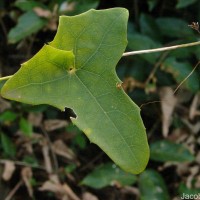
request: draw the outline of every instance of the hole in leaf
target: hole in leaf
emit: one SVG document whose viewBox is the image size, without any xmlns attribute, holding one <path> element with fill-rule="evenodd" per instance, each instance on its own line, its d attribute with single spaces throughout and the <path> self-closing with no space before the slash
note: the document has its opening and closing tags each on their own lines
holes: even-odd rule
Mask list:
<svg viewBox="0 0 200 200">
<path fill-rule="evenodd" d="M 68 108 L 65 108 L 65 113 L 68 120 L 71 118 L 69 117 L 76 118 L 77 117 L 75 113 L 72 109 Z"/>
</svg>

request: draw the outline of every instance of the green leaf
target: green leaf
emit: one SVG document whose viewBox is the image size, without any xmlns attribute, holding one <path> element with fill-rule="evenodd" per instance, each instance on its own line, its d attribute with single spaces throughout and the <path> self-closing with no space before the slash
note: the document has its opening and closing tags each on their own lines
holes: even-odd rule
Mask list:
<svg viewBox="0 0 200 200">
<path fill-rule="evenodd" d="M 163 62 L 162 67 L 161 69 L 167 72 L 172 74 L 177 83 L 181 83 L 192 71 L 194 66 L 191 66 L 191 64 L 187 62 L 182 62 L 175 60 L 177 59 L 173 57 L 169 57 Z M 184 83 L 183 85 L 190 90 L 194 92 L 196 92 L 200 89 L 199 80 L 199 76 L 197 72 L 198 71 L 194 71 L 187 79 Z"/>
<path fill-rule="evenodd" d="M 22 118 L 21 118 L 19 123 L 20 127 L 20 129 L 25 136 L 31 137 L 33 133 L 33 127 L 32 126 L 26 119 Z"/>
<path fill-rule="evenodd" d="M 132 50 L 142 50 L 147 49 L 158 48 L 162 45 L 160 43 L 156 42 L 149 37 L 141 34 L 136 34 L 132 35 L 128 35 L 128 47 Z M 152 54 L 148 54 L 138 55 L 142 58 L 152 64 L 154 64 L 158 57 L 159 57 L 160 53 L 150 53 Z"/>
<path fill-rule="evenodd" d="M 139 23 L 140 21 L 140 27 L 141 33 L 147 36 L 148 36 L 156 41 L 160 41 L 161 39 L 161 35 L 157 24 L 154 18 L 149 15 L 148 15 L 144 13 L 143 12 L 140 16 Z"/>
<path fill-rule="evenodd" d="M 33 11 L 29 11 L 19 17 L 17 25 L 13 28 L 10 31 L 8 35 L 8 39 L 9 43 L 15 43 L 28 36 L 36 32 L 41 29 L 46 25 L 47 21 L 46 19 L 43 19 L 36 15 L 37 14 Z"/>
<path fill-rule="evenodd" d="M 40 2 L 39 2 L 32 0 L 17 0 L 14 4 L 14 5 L 23 11 L 29 11 L 33 9 L 34 7 L 38 7 L 42 8 L 46 7 Z"/>
<path fill-rule="evenodd" d="M 178 186 L 178 191 L 181 196 L 183 196 L 183 193 L 186 195 L 185 198 L 186 199 L 195 199 L 191 197 L 193 196 L 187 196 L 188 195 L 199 195 L 200 193 L 200 188 L 188 188 L 184 183 L 180 183 L 179 188 Z M 197 197 L 196 199 L 198 199 Z"/>
<path fill-rule="evenodd" d="M 17 117 L 16 113 L 15 113 L 11 111 L 6 111 L 1 114 L 0 115 L 0 122 L 10 122 L 14 121 Z"/>
<path fill-rule="evenodd" d="M 177 9 L 184 8 L 195 3 L 196 2 L 198 1 L 196 0 L 178 0 L 177 5 L 176 3 L 176 7 Z"/>
<path fill-rule="evenodd" d="M 68 174 L 73 172 L 77 167 L 75 164 L 71 164 L 67 165 L 64 169 L 65 173 Z"/>
<path fill-rule="evenodd" d="M 187 22 L 184 21 L 178 18 L 166 17 L 164 18 L 158 18 L 156 21 L 159 28 L 162 34 L 162 35 L 174 38 L 181 38 L 190 37 L 194 35 L 193 31 L 189 28 Z"/>
<path fill-rule="evenodd" d="M 150 157 L 152 160 L 165 162 L 168 161 L 184 162 L 189 161 L 189 162 L 194 160 L 194 156 L 190 153 L 188 149 L 187 149 L 181 144 L 172 143 L 172 142 L 166 140 L 163 140 L 152 143 L 150 146 Z"/>
<path fill-rule="evenodd" d="M 9 137 L 2 132 L 0 132 L 1 140 L 1 145 L 3 149 L 4 154 L 7 156 L 11 157 L 15 157 L 16 153 L 16 148 L 14 144 Z"/>
<path fill-rule="evenodd" d="M 108 163 L 97 167 L 94 171 L 89 174 L 82 180 L 81 184 L 86 185 L 93 188 L 98 189 L 100 189 L 107 186 L 111 186 L 117 183 L 118 183 L 123 186 L 128 185 L 134 184 L 135 183 L 137 178 L 133 175 L 128 173 L 126 173 L 119 169 L 115 164 L 111 163 Z"/>
<path fill-rule="evenodd" d="M 33 155 L 25 155 L 22 161 L 26 163 L 31 164 L 31 166 L 39 166 L 39 164 L 36 157 Z"/>
<path fill-rule="evenodd" d="M 98 11 L 92 10 L 85 13 L 73 17 L 61 16 L 57 33 L 53 41 L 49 45 L 45 45 L 32 59 L 22 65 L 21 69 L 9 80 L 7 81 L 2 90 L 2 96 L 9 99 L 31 104 L 49 104 L 63 110 L 67 107 L 72 108 L 76 115 L 76 119 L 72 117 L 72 122 L 76 125 L 86 134 L 90 141 L 96 144 L 106 152 L 114 162 L 128 172 L 139 173 L 145 169 L 149 156 L 149 151 L 145 129 L 140 116 L 140 110 L 125 93 L 122 88 L 117 88 L 116 85 L 121 83 L 116 74 L 115 67 L 125 49 L 127 42 L 126 36 L 128 13 L 126 9 L 119 8 Z"/>
<path fill-rule="evenodd" d="M 155 8 L 158 3 L 158 0 L 147 0 L 148 6 L 149 11 L 151 11 Z"/>
<path fill-rule="evenodd" d="M 72 143 L 73 141 L 73 144 L 79 145 L 77 146 L 81 149 L 84 149 L 85 148 L 87 143 L 86 144 L 86 139 L 84 135 L 83 134 L 79 132 L 80 133 L 77 133 L 75 137 L 74 136 Z"/>
<path fill-rule="evenodd" d="M 166 185 L 161 175 L 157 172 L 153 170 L 147 170 L 141 174 L 139 178 L 139 187 L 141 195 L 141 200 L 148 200 L 152 199 L 157 200 L 170 200 Z"/>
</svg>

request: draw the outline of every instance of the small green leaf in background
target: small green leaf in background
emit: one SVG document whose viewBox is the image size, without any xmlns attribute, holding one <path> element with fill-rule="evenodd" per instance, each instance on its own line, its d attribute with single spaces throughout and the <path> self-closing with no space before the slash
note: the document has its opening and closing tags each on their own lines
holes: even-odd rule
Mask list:
<svg viewBox="0 0 200 200">
<path fill-rule="evenodd" d="M 168 57 L 173 57 L 177 59 L 182 59 L 183 61 L 183 59 L 187 60 L 188 59 L 192 56 L 194 55 L 196 47 L 192 47 L 188 48 L 182 48 L 174 50 L 170 52 L 169 51 Z"/>
<path fill-rule="evenodd" d="M 184 183 L 180 183 L 179 187 L 178 188 L 178 192 L 181 197 L 183 194 L 184 193 L 189 195 L 193 194 L 191 195 L 196 195 L 194 194 L 199 195 L 200 193 L 200 188 L 188 188 Z M 188 199 L 190 199 L 189 197 Z"/>
<path fill-rule="evenodd" d="M 152 11 L 156 6 L 158 2 L 158 0 L 147 0 L 148 6 L 149 11 Z"/>
<path fill-rule="evenodd" d="M 198 61 L 199 59 L 200 61 L 200 45 L 199 45 L 195 47 L 195 55 Z"/>
<path fill-rule="evenodd" d="M 104 187 L 109 186 L 115 185 L 115 183 L 119 184 L 122 186 L 134 184 L 136 182 L 137 178 L 136 176 L 128 173 L 126 173 L 116 166 L 116 165 L 112 163 L 108 163 L 98 167 L 92 172 L 85 177 L 82 181 L 81 184 L 86 185 L 93 188 L 98 189 L 100 189 Z"/>
<path fill-rule="evenodd" d="M 177 5 L 176 3 L 176 7 L 177 9 L 184 8 L 195 3 L 196 2 L 198 1 L 196 0 L 178 0 Z"/>
<path fill-rule="evenodd" d="M 17 114 L 11 111 L 6 111 L 0 114 L 0 122 L 4 122 L 5 123 L 14 121 L 17 117 Z"/>
<path fill-rule="evenodd" d="M 157 141 L 151 144 L 150 147 L 150 152 L 151 152 L 150 156 L 151 160 L 159 161 L 166 162 L 164 161 L 169 161 L 184 162 L 189 161 L 189 162 L 194 160 L 194 156 L 190 153 L 188 149 L 187 149 L 181 144 L 172 143 L 172 142 L 165 140 L 160 140 L 162 141 Z"/>
<path fill-rule="evenodd" d="M 78 167 L 74 164 L 70 164 L 66 166 L 65 169 L 64 169 L 67 174 L 70 173 L 71 173 Z"/>
<path fill-rule="evenodd" d="M 9 43 L 16 43 L 22 39 L 32 34 L 32 33 L 36 33 L 37 31 L 41 29 L 46 25 L 47 21 L 46 19 L 40 18 L 39 15 L 38 17 L 34 11 L 29 11 L 19 17 L 17 25 L 13 28 L 10 31 L 8 35 L 8 39 Z"/>
<path fill-rule="evenodd" d="M 3 150 L 3 154 L 4 152 L 5 156 L 8 156 L 14 158 L 16 154 L 16 148 L 14 144 L 10 138 L 5 134 L 2 132 L 0 132 L 1 140 L 1 146 Z"/>
<path fill-rule="evenodd" d="M 174 38 L 182 38 L 194 36 L 194 35 L 193 31 L 189 28 L 187 23 L 184 21 L 178 18 L 166 17 L 164 18 L 158 18 L 156 21 L 159 28 L 162 34 L 162 35 Z"/>
<path fill-rule="evenodd" d="M 25 136 L 31 137 L 33 133 L 33 128 L 31 124 L 24 118 L 21 118 L 19 123 L 20 127 L 20 129 Z"/>
<path fill-rule="evenodd" d="M 135 33 L 135 34 L 128 35 L 128 47 L 132 50 L 134 51 L 139 50 L 150 49 L 154 48 L 158 48 L 162 45 L 160 43 L 156 42 L 149 37 L 144 35 Z M 145 54 L 137 55 L 144 59 L 148 62 L 152 64 L 154 64 L 158 57 L 159 57 L 160 53 L 153 53 L 149 54 Z"/>
<path fill-rule="evenodd" d="M 87 143 L 86 142 L 86 138 L 83 134 L 79 132 L 80 133 L 77 133 L 75 137 L 74 137 L 72 142 L 74 142 L 72 143 L 78 145 L 80 149 L 84 149 L 85 148 Z"/>
<path fill-rule="evenodd" d="M 25 156 L 24 156 L 22 161 L 29 164 L 33 166 L 38 166 L 39 164 L 35 156 L 33 155 L 27 155 Z"/>
<path fill-rule="evenodd" d="M 140 16 L 139 22 L 140 26 L 140 29 L 141 33 L 149 37 L 157 42 L 161 40 L 161 35 L 157 24 L 154 18 L 151 16 L 144 13 L 143 12 Z"/>
<path fill-rule="evenodd" d="M 194 66 L 191 66 L 191 64 L 187 62 L 185 62 L 177 61 L 175 57 L 168 57 L 163 63 L 161 69 L 167 72 L 172 74 L 177 83 L 181 83 L 192 71 Z M 199 80 L 199 76 L 196 69 L 196 71 L 191 74 L 184 83 L 183 86 L 184 86 L 188 89 L 193 92 L 197 92 L 200 88 Z"/>
<path fill-rule="evenodd" d="M 44 4 L 43 4 L 40 2 L 32 0 L 17 0 L 14 4 L 14 5 L 23 11 L 30 11 L 34 8 L 36 7 L 45 8 Z"/>
<path fill-rule="evenodd" d="M 162 177 L 159 173 L 153 170 L 145 170 L 139 177 L 139 187 L 141 195 L 141 200 L 170 200 L 166 185 L 163 178 Z"/>
<path fill-rule="evenodd" d="M 76 146 L 77 145 L 80 149 L 84 149 L 85 148 L 87 143 L 87 139 L 85 135 L 83 134 L 82 133 L 79 128 L 71 123 L 72 124 L 70 124 L 66 127 L 66 131 L 70 133 L 75 134 L 75 135 L 72 141 L 72 144 Z M 76 147 L 75 148 L 76 150 Z"/>
</svg>

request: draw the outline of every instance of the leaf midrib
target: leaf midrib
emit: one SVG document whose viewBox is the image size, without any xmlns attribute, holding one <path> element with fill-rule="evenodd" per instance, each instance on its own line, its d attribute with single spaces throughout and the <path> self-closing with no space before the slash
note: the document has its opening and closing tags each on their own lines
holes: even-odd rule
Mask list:
<svg viewBox="0 0 200 200">
<path fill-rule="evenodd" d="M 79 81 L 86 89 L 91 96 L 95 101 L 100 108 L 104 114 L 109 120 L 113 125 L 115 129 L 116 129 L 118 134 L 122 139 L 127 146 L 130 153 L 135 161 L 138 168 L 139 168 L 139 164 L 135 156 L 130 147 L 125 139 L 121 134 L 119 130 L 115 124 L 111 119 L 107 113 L 100 104 L 96 98 L 92 93 L 87 87 L 84 83 L 79 77 L 77 73 L 75 73 L 75 75 Z"/>
</svg>

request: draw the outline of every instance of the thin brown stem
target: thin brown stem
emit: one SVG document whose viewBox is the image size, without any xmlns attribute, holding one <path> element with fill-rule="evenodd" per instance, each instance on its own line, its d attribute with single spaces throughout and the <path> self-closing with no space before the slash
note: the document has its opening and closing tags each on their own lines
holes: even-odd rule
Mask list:
<svg viewBox="0 0 200 200">
<path fill-rule="evenodd" d="M 123 53 L 122 57 L 123 55 L 123 57 L 128 56 L 140 54 L 152 53 L 164 51 L 174 50 L 175 49 L 188 47 L 193 46 L 200 45 L 200 41 L 196 42 L 190 43 L 178 45 L 166 47 L 158 48 L 146 50 L 142 50 L 129 52 Z"/>
<path fill-rule="evenodd" d="M 149 85 L 148 84 L 154 76 L 157 70 L 160 66 L 165 58 L 166 58 L 169 53 L 170 52 L 165 52 L 164 54 L 163 52 L 163 56 L 162 54 L 159 60 L 154 66 L 154 67 L 148 77 L 145 82 L 145 85 Z"/>
<path fill-rule="evenodd" d="M 47 132 L 46 131 L 42 125 L 41 128 L 41 129 L 44 135 L 47 140 L 49 148 L 51 152 L 52 159 L 54 167 L 54 172 L 56 172 L 57 174 L 59 167 L 59 166 L 56 154 L 55 154 L 52 146 L 53 146 L 49 136 Z"/>
<path fill-rule="evenodd" d="M 15 161 L 11 160 L 14 164 L 20 166 L 25 167 L 23 166 L 28 167 L 29 167 L 41 170 L 45 170 L 46 172 L 46 169 L 44 167 L 40 166 L 36 166 L 26 163 L 19 161 Z M 9 160 L 4 159 L 0 159 L 0 164 L 4 164 Z"/>
<path fill-rule="evenodd" d="M 141 54 L 152 53 L 164 51 L 174 50 L 175 49 L 188 47 L 193 46 L 200 45 L 200 41 L 196 42 L 190 43 L 178 45 L 166 47 L 153 49 L 145 50 L 134 51 L 130 52 L 126 52 L 122 54 L 122 57 L 134 55 Z M 11 76 L 2 77 L 1 76 L 0 81 L 11 79 L 10 78 L 13 76 L 11 75 Z"/>
<path fill-rule="evenodd" d="M 194 68 L 183 80 L 182 82 L 181 80 L 181 82 L 174 91 L 174 95 L 177 91 L 181 86 L 193 73 L 199 65 L 200 63 L 200 61 L 199 61 Z"/>
<path fill-rule="evenodd" d="M 23 185 L 23 181 L 21 179 L 10 192 L 6 198 L 4 199 L 7 200 L 11 200 L 19 188 Z"/>
</svg>

